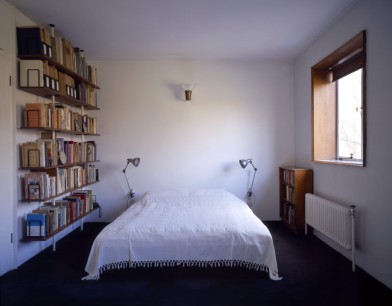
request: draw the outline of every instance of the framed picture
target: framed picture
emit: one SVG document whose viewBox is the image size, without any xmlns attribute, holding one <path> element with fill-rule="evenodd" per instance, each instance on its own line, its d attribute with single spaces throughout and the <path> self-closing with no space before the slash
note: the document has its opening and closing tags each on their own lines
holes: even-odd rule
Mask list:
<svg viewBox="0 0 392 306">
<path fill-rule="evenodd" d="M 32 183 L 28 184 L 28 200 L 37 200 L 41 199 L 40 194 L 40 184 L 38 183 Z"/>
<path fill-rule="evenodd" d="M 80 122 L 77 120 L 75 120 L 75 131 L 80 132 L 81 131 Z"/>
</svg>

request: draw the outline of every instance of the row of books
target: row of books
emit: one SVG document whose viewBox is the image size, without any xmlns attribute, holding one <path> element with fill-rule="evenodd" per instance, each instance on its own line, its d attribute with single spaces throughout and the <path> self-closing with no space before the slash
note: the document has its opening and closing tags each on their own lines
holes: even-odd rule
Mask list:
<svg viewBox="0 0 392 306">
<path fill-rule="evenodd" d="M 286 201 L 290 202 L 294 204 L 295 202 L 295 188 L 288 185 L 286 185 L 285 188 L 285 197 Z"/>
<path fill-rule="evenodd" d="M 42 139 L 42 138 L 35 141 L 30 141 L 21 144 L 21 164 L 22 168 L 49 167 L 54 167 L 60 165 L 62 165 L 89 162 L 93 162 L 97 160 L 97 146 L 95 141 L 78 142 L 70 140 L 64 140 L 64 138 L 56 138 L 55 140 L 49 139 Z"/>
<path fill-rule="evenodd" d="M 45 203 L 37 209 L 26 215 L 26 219 L 27 237 L 44 237 L 72 223 L 84 215 L 93 210 L 93 197 L 92 190 L 80 190 L 71 193 L 71 195 L 55 201 Z"/>
<path fill-rule="evenodd" d="M 290 203 L 285 202 L 283 206 L 283 217 L 289 224 L 294 225 L 295 225 L 295 208 L 294 206 L 289 204 Z"/>
<path fill-rule="evenodd" d="M 86 80 L 96 85 L 97 83 L 97 69 L 87 63 L 85 57 L 84 52 L 82 49 L 74 47 L 69 40 L 54 34 L 54 30 L 50 32 L 42 26 L 27 26 L 25 27 L 18 27 L 17 30 L 18 56 L 23 57 L 30 55 L 44 55 L 50 58 L 54 61 L 77 74 Z"/>
<path fill-rule="evenodd" d="M 83 104 L 97 107 L 97 94 L 95 89 L 91 86 L 83 82 L 76 80 L 67 74 L 60 71 L 53 65 L 49 64 L 49 62 L 37 59 L 26 59 L 20 60 L 19 67 L 20 82 L 19 80 L 20 87 L 32 87 L 36 88 L 43 87 L 59 92 L 61 95 L 70 97 L 78 100 Z"/>
<path fill-rule="evenodd" d="M 56 168 L 56 190 L 57 194 L 59 194 L 84 186 L 84 185 L 93 183 L 99 180 L 98 170 L 95 165 L 90 164 L 83 166 L 76 166 L 65 168 Z"/>
<path fill-rule="evenodd" d="M 24 199 L 30 201 L 41 201 L 58 195 L 68 191 L 76 189 L 95 182 L 99 180 L 99 173 L 95 166 L 96 165 L 90 165 L 76 166 L 65 168 L 57 168 L 44 172 L 30 172 L 25 174 L 23 178 L 24 194 Z"/>
<path fill-rule="evenodd" d="M 45 103 L 26 103 L 23 113 L 23 126 L 29 128 L 51 128 L 71 131 L 84 133 L 95 134 L 97 133 L 97 120 L 95 117 L 91 117 L 86 114 L 82 115 L 61 104 Z"/>
<path fill-rule="evenodd" d="M 70 164 L 84 162 L 92 162 L 97 160 L 97 146 L 95 141 L 76 142 L 76 141 L 65 140 L 62 138 L 57 138 L 59 152 L 63 151 L 65 155 L 65 160 L 60 159 L 60 163 L 66 163 Z"/>
<path fill-rule="evenodd" d="M 295 183 L 295 173 L 296 172 L 285 169 L 282 172 L 282 179 L 285 184 L 289 184 L 293 186 Z"/>
</svg>

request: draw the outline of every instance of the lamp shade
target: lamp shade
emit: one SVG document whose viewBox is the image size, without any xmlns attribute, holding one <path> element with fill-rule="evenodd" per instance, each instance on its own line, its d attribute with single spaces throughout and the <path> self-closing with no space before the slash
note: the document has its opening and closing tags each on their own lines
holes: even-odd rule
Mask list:
<svg viewBox="0 0 392 306">
<path fill-rule="evenodd" d="M 140 158 L 136 157 L 138 158 L 129 158 L 127 161 L 127 162 L 132 164 L 133 166 L 138 167 L 138 166 L 140 163 Z"/>
<path fill-rule="evenodd" d="M 192 84 L 186 83 L 188 84 L 183 83 L 185 84 L 182 84 L 182 87 L 185 91 L 185 99 L 186 101 L 190 101 L 192 96 L 192 91 L 196 86 L 196 84 Z"/>
<path fill-rule="evenodd" d="M 251 159 L 243 159 L 239 160 L 239 162 L 242 168 L 246 168 L 247 166 L 251 161 Z"/>
</svg>

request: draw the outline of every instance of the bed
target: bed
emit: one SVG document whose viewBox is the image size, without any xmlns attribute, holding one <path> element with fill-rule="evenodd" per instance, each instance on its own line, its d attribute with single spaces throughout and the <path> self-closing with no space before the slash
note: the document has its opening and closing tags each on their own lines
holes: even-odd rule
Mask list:
<svg viewBox="0 0 392 306">
<path fill-rule="evenodd" d="M 91 249 L 85 269 L 88 275 L 82 279 L 88 280 L 93 279 L 98 280 L 103 272 L 107 270 L 140 267 L 171 267 L 175 266 L 198 267 L 235 267 L 239 266 L 267 272 L 271 280 L 279 280 L 277 264 L 274 246 L 271 234 L 267 228 L 255 215 L 245 202 L 225 190 L 213 189 L 199 189 L 197 190 L 175 190 L 159 192 L 148 192 L 139 200 L 125 211 L 115 220 L 104 228 L 95 239 Z"/>
</svg>

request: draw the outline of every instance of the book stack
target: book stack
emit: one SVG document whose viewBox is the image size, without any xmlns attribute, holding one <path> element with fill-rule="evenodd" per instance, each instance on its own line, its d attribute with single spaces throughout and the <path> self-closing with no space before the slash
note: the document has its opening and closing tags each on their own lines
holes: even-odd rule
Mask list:
<svg viewBox="0 0 392 306">
<path fill-rule="evenodd" d="M 97 119 L 94 117 L 90 117 L 86 115 L 83 115 L 82 120 L 82 129 L 83 133 L 96 134 L 97 132 Z"/>
<path fill-rule="evenodd" d="M 77 98 L 77 94 L 76 90 L 75 81 L 72 77 L 64 73 L 60 72 L 59 71 L 59 76 L 60 90 L 59 88 L 60 93 L 64 95 L 65 96 L 69 96 L 76 99 Z"/>
<path fill-rule="evenodd" d="M 76 82 L 76 89 L 77 97 L 79 100 L 85 104 L 97 107 L 97 94 L 94 88 L 87 84 L 80 82 Z"/>
<path fill-rule="evenodd" d="M 32 103 L 26 103 L 23 114 L 23 127 L 30 128 L 49 128 L 66 130 L 84 133 L 97 133 L 97 119 L 84 114 L 83 116 L 80 113 L 71 111 L 70 108 L 60 104 Z"/>
</svg>

